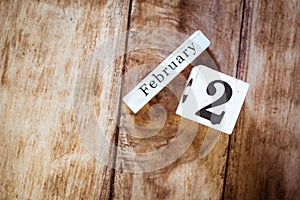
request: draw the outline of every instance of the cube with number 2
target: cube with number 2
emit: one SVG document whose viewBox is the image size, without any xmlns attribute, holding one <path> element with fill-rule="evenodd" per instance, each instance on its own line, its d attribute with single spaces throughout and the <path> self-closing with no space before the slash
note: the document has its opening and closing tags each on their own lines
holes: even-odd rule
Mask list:
<svg viewBox="0 0 300 200">
<path fill-rule="evenodd" d="M 233 130 L 242 106 L 249 87 L 248 83 L 242 81 L 219 72 L 202 65 L 193 68 L 191 72 L 176 111 L 176 114 L 199 123 L 228 134 L 231 134 Z"/>
</svg>

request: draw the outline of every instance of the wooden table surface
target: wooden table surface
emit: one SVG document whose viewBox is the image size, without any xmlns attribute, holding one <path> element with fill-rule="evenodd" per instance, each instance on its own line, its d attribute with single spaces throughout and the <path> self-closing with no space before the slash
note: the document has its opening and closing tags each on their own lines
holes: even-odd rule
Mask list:
<svg viewBox="0 0 300 200">
<path fill-rule="evenodd" d="M 0 199 L 250 199 L 300 199 L 300 5 L 300 1 L 294 0 L 262 1 L 254 0 L 201 0 L 168 0 L 78 1 L 56 0 L 0 0 L 0 135 Z M 116 146 L 129 151 L 152 151 L 162 148 L 174 137 L 180 117 L 174 114 L 178 99 L 166 88 L 134 117 L 135 123 L 142 127 L 152 122 L 148 114 L 150 105 L 158 103 L 167 109 L 166 123 L 157 135 L 147 139 L 134 138 L 124 126 L 128 109 L 120 99 L 127 90 L 158 64 L 170 53 L 169 47 L 159 49 L 143 48 L 125 54 L 136 39 L 134 35 L 126 34 L 126 30 L 138 31 L 149 26 L 151 30 L 162 29 L 187 36 L 199 29 L 212 41 L 208 51 L 222 72 L 251 84 L 232 136 L 222 134 L 213 150 L 204 159 L 198 159 L 199 150 L 207 129 L 200 124 L 194 142 L 177 160 L 168 166 L 155 171 L 142 173 L 128 173 L 121 169 L 115 170 L 99 161 L 86 142 L 95 140 L 95 145 L 105 146 L 78 127 L 78 114 L 74 108 L 82 102 L 93 102 L 94 113 L 112 144 L 109 150 L 112 160 L 117 158 Z M 130 78 L 123 76 L 141 65 L 147 65 Z M 181 73 L 185 78 L 192 68 L 188 67 Z M 107 41 L 106 47 L 97 53 L 102 42 Z M 82 126 L 91 122 L 83 119 Z M 126 160 L 121 160 L 120 165 L 126 165 Z M 108 62 L 109 57 L 118 59 Z"/>
</svg>

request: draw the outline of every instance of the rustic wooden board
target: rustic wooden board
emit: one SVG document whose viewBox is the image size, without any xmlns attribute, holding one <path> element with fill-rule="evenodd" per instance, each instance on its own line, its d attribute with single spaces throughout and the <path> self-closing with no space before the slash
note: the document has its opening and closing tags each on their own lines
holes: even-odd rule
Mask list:
<svg viewBox="0 0 300 200">
<path fill-rule="evenodd" d="M 230 142 L 229 165 L 227 170 L 225 199 L 300 199 L 300 193 L 299 187 L 300 177 L 300 108 L 299 103 L 300 97 L 299 93 L 300 89 L 300 36 L 299 32 L 300 24 L 300 6 L 299 1 L 247 1 L 245 8 L 242 44 L 241 42 L 240 60 L 238 72 L 238 77 L 244 79 L 250 83 L 250 89 L 236 131 L 232 136 Z"/>
<path fill-rule="evenodd" d="M 0 135 L 0 199 L 278 199 L 299 199 L 300 163 L 299 89 L 300 85 L 300 51 L 299 36 L 300 8 L 299 1 L 217 1 L 213 0 L 167 1 L 142 0 L 112 1 L 21 1 L 0 1 Z M 165 58 L 176 45 L 197 29 L 202 30 L 212 42 L 209 52 L 222 72 L 250 82 L 250 89 L 232 137 L 223 134 L 211 153 L 201 161 L 198 156 L 202 141 L 208 129 L 187 120 L 180 124 L 180 118 L 174 114 L 180 93 L 191 68 L 187 69 L 135 116 L 119 100 L 132 86 Z M 135 152 L 156 151 L 169 144 L 180 126 L 184 126 L 187 133 L 198 127 L 194 142 L 180 158 L 169 166 L 153 172 L 133 174 L 125 170 L 132 163 L 120 154 L 120 150 Z M 145 31 L 149 33 L 158 28 L 174 32 L 165 36 L 167 41 L 177 34 L 176 43 L 154 49 L 142 46 L 148 42 L 138 37 L 144 27 L 153 27 Z M 94 119 L 111 143 L 105 144 L 99 142 L 97 132 L 81 130 L 93 124 Z M 107 148 L 109 163 L 124 168 L 116 171 L 103 165 L 98 149 Z M 160 130 L 157 135 L 142 140 L 131 136 L 130 125 L 144 135 Z M 149 110 L 157 103 L 163 105 L 168 113 L 157 107 L 158 115 Z M 137 44 L 141 45 L 140 49 L 131 52 L 123 59 L 124 52 Z M 127 24 L 133 31 L 126 40 Z M 157 156 L 157 162 L 164 162 L 166 155 Z M 86 115 L 90 108 L 90 103 L 93 109 L 92 115 Z M 115 141 L 119 148 L 117 153 L 113 146 Z M 164 44 L 162 40 L 155 45 Z M 204 60 L 198 59 L 196 65 Z"/>
<path fill-rule="evenodd" d="M 187 36 L 199 29 L 205 33 L 212 43 L 209 51 L 223 72 L 235 76 L 240 36 L 242 5 L 240 1 L 156 1 L 149 0 L 145 1 L 133 1 L 130 22 L 130 28 L 141 33 L 141 27 L 165 28 L 174 32 L 167 36 L 171 37 L 179 31 Z M 154 172 L 138 174 L 132 174 L 120 171 L 116 171 L 114 182 L 114 188 L 113 197 L 118 199 L 220 199 L 222 195 L 228 144 L 228 135 L 222 135 L 216 146 L 210 154 L 202 160 L 198 158 L 200 147 L 208 128 L 199 125 L 197 135 L 192 145 L 178 160 L 169 166 Z M 181 93 L 185 82 L 181 82 L 181 79 L 175 79 L 170 85 L 178 90 L 173 93 L 168 89 L 163 90 L 135 116 L 129 114 L 128 109 L 123 103 L 121 113 L 121 122 L 118 145 L 125 150 L 136 152 L 144 152 L 157 151 L 169 145 L 181 124 L 179 123 L 180 119 L 175 113 L 178 101 L 176 97 L 176 92 Z M 171 52 L 167 44 L 165 48 L 136 50 L 127 55 L 125 73 L 131 74 L 137 66 L 142 66 L 136 75 L 129 78 L 124 77 L 123 90 L 124 95 L 144 76 L 154 68 Z M 124 127 L 131 119 L 140 126 L 147 126 L 151 121 L 148 115 L 149 107 L 157 103 L 161 104 L 168 113 L 165 124 L 160 124 L 165 118 L 160 118 L 150 126 L 160 127 L 157 135 L 142 140 L 131 136 L 130 129 Z M 136 34 L 128 39 L 128 46 L 136 41 Z M 165 162 L 163 153 L 161 156 L 157 156 L 155 162 Z M 182 74 L 186 77 L 192 68 L 188 67 Z M 187 124 L 187 132 L 195 126 L 195 124 Z M 130 161 L 125 157 L 122 164 L 126 166 Z"/>
<path fill-rule="evenodd" d="M 112 72 L 108 70 L 106 78 L 114 80 L 106 83 L 104 88 L 100 88 L 94 93 L 87 94 L 83 91 L 91 91 L 76 85 L 78 77 L 83 77 L 81 84 L 85 86 L 95 82 L 98 70 L 103 66 L 89 65 L 98 42 L 113 36 L 112 47 L 110 53 L 118 55 L 123 54 L 126 38 L 121 33 L 126 30 L 129 5 L 129 1 L 102 1 L 97 3 L 89 1 L 19 1 L 0 1 L 0 46 L 1 50 L 0 65 L 0 114 L 0 132 L 1 136 L 0 145 L 0 199 L 109 199 L 111 184 L 112 170 L 96 160 L 88 151 L 79 138 L 79 134 L 75 122 L 76 117 L 73 112 L 74 100 L 81 100 L 102 94 L 103 99 L 112 93 L 114 98 L 107 98 L 102 103 L 102 111 L 109 107 L 117 105 L 120 87 L 120 76 L 123 66 L 121 61 L 113 63 Z M 114 127 L 116 122 L 100 114 L 103 124 Z M 112 138 L 114 132 L 107 132 L 107 136 Z M 110 115 L 118 115 L 113 110 Z M 76 91 L 78 87 L 82 91 Z M 93 87 L 98 88 L 97 84 Z"/>
</svg>

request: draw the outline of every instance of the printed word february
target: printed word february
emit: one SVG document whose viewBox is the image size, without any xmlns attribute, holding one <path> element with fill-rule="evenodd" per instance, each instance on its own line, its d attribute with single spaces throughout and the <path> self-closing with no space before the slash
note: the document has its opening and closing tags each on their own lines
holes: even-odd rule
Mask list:
<svg viewBox="0 0 300 200">
<path fill-rule="evenodd" d="M 123 100 L 134 113 L 136 113 L 147 103 L 160 91 L 170 82 L 197 57 L 210 45 L 210 42 L 201 31 L 197 31 L 193 34 L 185 41 L 171 54 L 149 74 L 128 93 L 123 99 Z"/>
<path fill-rule="evenodd" d="M 193 42 L 181 53 L 181 54 L 175 57 L 174 56 L 174 60 L 171 60 L 167 67 L 163 68 L 161 72 L 157 74 L 152 73 L 151 75 L 153 79 L 147 84 L 151 87 L 148 87 L 146 83 L 142 83 L 142 84 L 139 88 L 145 95 L 146 97 L 149 93 L 149 89 L 147 88 L 153 89 L 157 87 L 158 85 L 158 83 L 163 84 L 163 83 L 167 77 L 173 74 L 177 67 L 188 59 L 190 55 L 195 55 L 197 52 Z"/>
</svg>

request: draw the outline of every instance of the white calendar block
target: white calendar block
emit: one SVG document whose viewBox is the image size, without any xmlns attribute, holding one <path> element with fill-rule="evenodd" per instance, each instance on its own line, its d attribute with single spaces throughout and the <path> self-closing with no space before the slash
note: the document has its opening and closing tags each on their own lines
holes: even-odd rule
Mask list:
<svg viewBox="0 0 300 200">
<path fill-rule="evenodd" d="M 231 134 L 233 130 L 249 87 L 249 84 L 235 78 L 219 72 L 202 65 L 193 68 L 191 72 L 177 109 L 176 113 L 181 116 L 225 133 Z"/>
<path fill-rule="evenodd" d="M 210 42 L 202 32 L 198 30 L 194 33 L 175 50 L 160 64 L 139 83 L 127 94 L 123 98 L 123 100 L 132 111 L 136 113 L 146 104 L 169 83 L 196 58 L 210 45 Z"/>
</svg>

